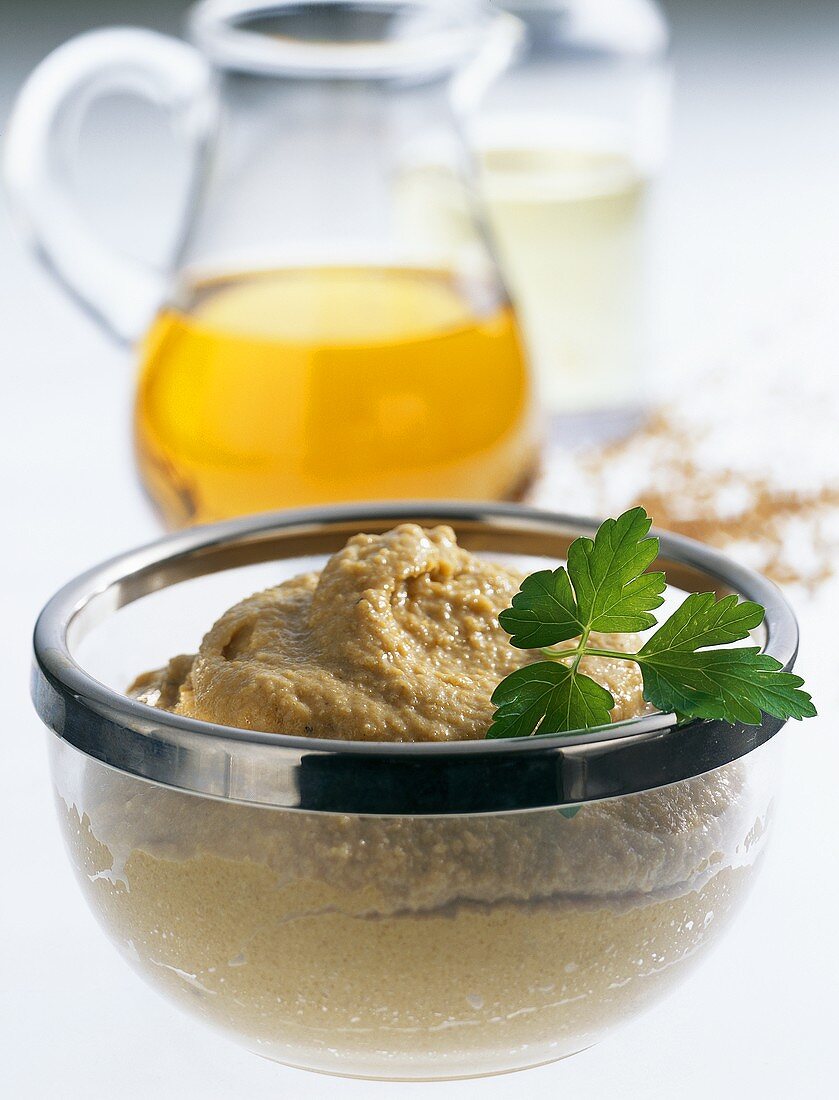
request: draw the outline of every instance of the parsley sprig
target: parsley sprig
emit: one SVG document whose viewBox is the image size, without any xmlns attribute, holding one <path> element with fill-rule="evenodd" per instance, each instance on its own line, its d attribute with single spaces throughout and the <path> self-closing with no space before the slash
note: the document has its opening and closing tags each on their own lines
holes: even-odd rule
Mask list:
<svg viewBox="0 0 839 1100">
<path fill-rule="evenodd" d="M 653 612 L 664 603 L 665 573 L 646 571 L 659 554 L 659 539 L 647 536 L 652 522 L 643 508 L 634 508 L 600 526 L 593 539 L 581 536 L 570 545 L 565 566 L 528 575 L 499 621 L 517 648 L 542 650 L 547 659 L 527 665 L 506 676 L 491 696 L 496 709 L 487 737 L 496 738 L 562 733 L 608 724 L 614 701 L 609 691 L 579 670 L 584 656 L 594 656 L 638 663 L 642 674 L 644 698 L 659 710 L 686 718 L 720 719 L 729 723 L 759 724 L 764 713 L 782 719 L 811 717 L 817 713 L 800 677 L 784 671 L 779 661 L 755 647 L 719 648 L 743 640 L 763 621 L 764 610 L 759 604 L 730 595 L 719 599 L 711 592 L 689 594 L 677 610 L 634 652 L 603 648 L 592 642 L 592 633 L 637 633 L 658 625 Z M 549 648 L 577 639 L 573 647 Z"/>
</svg>

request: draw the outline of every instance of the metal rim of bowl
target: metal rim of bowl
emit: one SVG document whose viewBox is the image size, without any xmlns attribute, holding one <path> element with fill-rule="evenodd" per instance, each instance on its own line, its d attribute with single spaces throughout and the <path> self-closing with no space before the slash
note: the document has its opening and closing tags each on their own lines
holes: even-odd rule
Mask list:
<svg viewBox="0 0 839 1100">
<path fill-rule="evenodd" d="M 109 560 L 67 583 L 43 608 L 34 630 L 33 703 L 46 726 L 72 747 L 112 768 L 144 780 L 214 798 L 297 810 L 382 815 L 445 815 L 489 813 L 567 806 L 645 791 L 703 774 L 748 754 L 774 736 L 785 723 L 767 716 L 758 727 L 699 720 L 678 725 L 674 715 L 654 714 L 578 734 L 510 740 L 439 743 L 395 743 L 322 740 L 224 727 L 158 710 L 122 695 L 87 674 L 71 655 L 73 641 L 124 605 L 174 583 L 226 569 L 337 549 L 352 533 L 384 531 L 397 522 L 449 523 L 469 549 L 562 558 L 572 538 L 595 531 L 600 521 L 513 505 L 422 502 L 390 505 L 366 504 L 270 513 L 187 530 Z M 766 607 L 761 643 L 788 670 L 794 665 L 798 643 L 797 619 L 775 584 L 699 542 L 656 530 L 661 542 L 660 562 L 670 582 L 685 590 L 733 591 Z"/>
</svg>

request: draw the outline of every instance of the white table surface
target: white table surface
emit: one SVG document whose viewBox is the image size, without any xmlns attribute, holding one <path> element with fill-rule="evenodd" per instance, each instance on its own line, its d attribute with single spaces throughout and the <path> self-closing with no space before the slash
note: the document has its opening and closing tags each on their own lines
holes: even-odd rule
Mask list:
<svg viewBox="0 0 839 1100">
<path fill-rule="evenodd" d="M 836 586 L 799 603 L 804 637 L 801 661 L 823 715 L 789 732 L 785 796 L 761 879 L 735 927 L 704 966 L 669 1000 L 601 1045 L 556 1066 L 483 1081 L 434 1085 L 374 1084 L 316 1077 L 263 1062 L 207 1032 L 145 988 L 110 947 L 81 900 L 63 852 L 52 808 L 42 732 L 27 697 L 30 631 L 37 609 L 60 583 L 93 562 L 159 533 L 133 477 L 127 427 L 132 383 L 131 362 L 60 296 L 19 248 L 0 212 L 0 342 L 3 379 L 0 442 L 3 514 L 0 662 L 5 709 L 0 840 L 3 872 L 0 908 L 0 1094 L 22 1100 L 53 1095 L 73 1100 L 265 1097 L 466 1098 L 539 1097 L 748 1098 L 834 1096 L 839 972 L 839 842 L 835 808 L 839 802 L 836 657 L 825 650 L 829 618 L 839 615 Z M 660 247 L 659 348 L 665 379 L 674 387 L 710 364 L 734 364 L 759 384 L 766 356 L 788 373 L 791 403 L 802 390 L 835 379 L 839 297 L 839 4 L 705 3 L 675 6 L 680 76 L 675 149 L 663 193 Z M 3 2 L 0 117 L 21 74 L 55 41 L 102 18 L 173 25 L 179 4 L 114 2 L 107 5 Z M 150 204 L 134 224 L 140 237 L 163 216 Z M 839 473 L 839 458 L 826 446 L 814 456 Z M 757 429 L 754 447 L 773 445 Z"/>
</svg>

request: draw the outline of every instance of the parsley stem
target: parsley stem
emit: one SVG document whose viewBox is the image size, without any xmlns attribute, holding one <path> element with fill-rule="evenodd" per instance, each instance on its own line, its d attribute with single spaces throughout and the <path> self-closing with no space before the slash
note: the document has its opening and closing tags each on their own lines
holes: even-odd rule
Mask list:
<svg viewBox="0 0 839 1100">
<path fill-rule="evenodd" d="M 548 658 L 565 660 L 575 658 L 575 667 L 584 656 L 597 656 L 622 660 L 632 660 L 640 662 L 642 658 L 639 654 L 629 651 L 615 651 L 585 646 L 581 639 L 580 643 L 572 649 L 560 650 L 550 647 L 543 648 L 541 652 Z"/>
<path fill-rule="evenodd" d="M 571 675 L 573 676 L 577 674 L 581 661 L 586 652 L 586 647 L 590 633 L 590 627 L 586 627 L 579 639 L 576 655 L 571 666 Z"/>
<path fill-rule="evenodd" d="M 585 655 L 641 662 L 643 659 L 639 653 L 628 651 L 617 651 L 595 648 L 590 648 L 585 650 Z"/>
</svg>

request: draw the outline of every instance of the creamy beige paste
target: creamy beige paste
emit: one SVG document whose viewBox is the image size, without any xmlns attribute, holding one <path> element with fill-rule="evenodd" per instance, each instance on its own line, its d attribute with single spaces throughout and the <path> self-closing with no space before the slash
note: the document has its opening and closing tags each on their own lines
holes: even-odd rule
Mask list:
<svg viewBox="0 0 839 1100">
<path fill-rule="evenodd" d="M 713 773 L 646 793 L 583 806 L 572 818 L 554 810 L 449 818 L 378 818 L 285 811 L 223 802 L 163 789 L 84 760 L 81 775 L 59 787 L 65 835 L 91 905 L 117 944 L 146 978 L 190 1009 L 268 1057 L 329 1072 L 399 1078 L 463 1076 L 520 1068 L 572 1054 L 661 997 L 722 930 L 745 893 L 765 830 L 768 796 L 751 757 Z M 323 569 L 247 599 L 220 618 L 194 657 L 181 658 L 137 685 L 156 704 L 215 721 L 317 736 L 436 740 L 482 736 L 490 720 L 492 687 L 527 657 L 513 650 L 496 620 L 518 586 L 519 577 L 458 549 L 450 529 L 405 526 L 381 536 L 356 536 Z M 616 717 L 636 713 L 644 706 L 633 665 L 594 661 L 589 669 L 616 697 Z M 81 759 L 58 742 L 55 775 L 68 777 Z"/>
<path fill-rule="evenodd" d="M 249 597 L 222 615 L 204 638 L 196 657 L 177 656 L 166 669 L 140 677 L 131 689 L 147 702 L 205 721 L 257 730 L 323 738 L 387 741 L 447 741 L 484 737 L 494 711 L 489 696 L 503 677 L 538 656 L 514 649 L 497 619 L 519 588 L 523 575 L 478 558 L 458 546 L 452 529 L 443 525 L 430 530 L 405 523 L 381 535 L 357 535 L 329 559 L 321 573 L 306 574 Z M 610 689 L 615 700 L 613 720 L 640 714 L 645 708 L 637 665 L 587 657 L 583 669 Z M 634 640 L 624 635 L 594 635 L 606 646 L 623 649 Z"/>
</svg>

